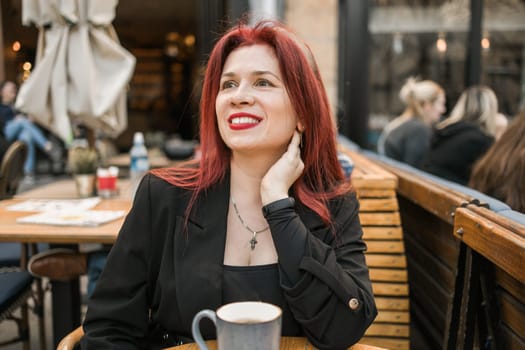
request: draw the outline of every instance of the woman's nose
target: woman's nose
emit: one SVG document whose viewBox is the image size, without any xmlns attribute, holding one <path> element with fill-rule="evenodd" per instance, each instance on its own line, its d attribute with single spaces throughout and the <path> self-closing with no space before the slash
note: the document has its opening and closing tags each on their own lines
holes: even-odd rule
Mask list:
<svg viewBox="0 0 525 350">
<path fill-rule="evenodd" d="M 232 95 L 231 99 L 231 103 L 234 105 L 241 105 L 243 104 L 250 105 L 254 103 L 254 98 L 252 94 L 246 89 L 240 88 Z"/>
</svg>

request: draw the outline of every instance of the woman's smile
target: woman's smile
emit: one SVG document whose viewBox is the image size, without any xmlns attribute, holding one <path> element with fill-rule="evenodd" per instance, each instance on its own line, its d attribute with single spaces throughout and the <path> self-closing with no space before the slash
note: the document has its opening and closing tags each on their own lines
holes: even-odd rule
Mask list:
<svg viewBox="0 0 525 350">
<path fill-rule="evenodd" d="M 245 113 L 234 113 L 228 118 L 229 126 L 230 124 L 230 129 L 235 130 L 243 130 L 255 127 L 261 122 L 262 118 L 251 114 Z"/>
</svg>

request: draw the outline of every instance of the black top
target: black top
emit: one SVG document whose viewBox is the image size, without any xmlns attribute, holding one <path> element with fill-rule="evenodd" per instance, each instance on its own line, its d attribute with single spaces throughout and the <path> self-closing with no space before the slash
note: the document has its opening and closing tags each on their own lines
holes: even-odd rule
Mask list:
<svg viewBox="0 0 525 350">
<path fill-rule="evenodd" d="M 282 336 L 303 336 L 300 326 L 295 320 L 285 300 L 279 281 L 279 274 L 278 263 L 273 264 L 252 266 L 233 266 L 225 265 L 223 272 L 223 304 L 239 301 L 260 301 L 270 303 L 280 307 L 282 310 Z"/>
</svg>

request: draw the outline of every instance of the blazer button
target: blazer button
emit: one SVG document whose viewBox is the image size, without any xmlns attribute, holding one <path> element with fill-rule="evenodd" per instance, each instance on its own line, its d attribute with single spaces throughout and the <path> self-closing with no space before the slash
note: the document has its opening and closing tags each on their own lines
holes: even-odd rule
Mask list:
<svg viewBox="0 0 525 350">
<path fill-rule="evenodd" d="M 359 303 L 358 299 L 354 298 L 351 298 L 348 303 L 348 304 L 350 308 L 350 309 L 355 310 L 359 307 Z"/>
</svg>

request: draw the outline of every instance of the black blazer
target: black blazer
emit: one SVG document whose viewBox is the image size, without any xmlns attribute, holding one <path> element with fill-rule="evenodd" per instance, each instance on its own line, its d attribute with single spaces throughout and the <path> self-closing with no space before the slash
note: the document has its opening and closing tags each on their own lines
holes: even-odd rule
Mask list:
<svg viewBox="0 0 525 350">
<path fill-rule="evenodd" d="M 191 192 L 176 187 L 153 175 L 145 176 L 139 187 L 133 206 L 125 221 L 88 305 L 87 315 L 83 325 L 86 334 L 81 341 L 82 349 L 121 349 L 150 348 L 170 346 L 180 338 L 191 338 L 191 323 L 195 314 L 202 309 L 217 309 L 222 303 L 222 276 L 230 186 L 229 176 L 201 195 L 186 222 L 185 212 Z M 280 270 L 294 268 L 300 270 L 300 280 L 292 285 L 286 285 L 281 276 L 281 284 L 287 304 L 306 335 L 314 345 L 322 349 L 345 349 L 360 339 L 377 314 L 367 267 L 363 253 L 366 248 L 358 218 L 358 204 L 355 194 L 349 194 L 330 203 L 338 237 L 334 237 L 318 216 L 300 204 L 286 214 L 280 213 L 279 218 L 267 217 L 279 257 Z M 304 253 L 297 266 L 281 266 L 284 261 L 289 261 L 285 254 L 300 248 Z M 296 247 L 285 237 L 300 234 L 305 238 L 303 246 Z M 352 298 L 358 299 L 359 307 L 353 309 L 348 306 Z M 209 337 L 214 335 L 203 328 L 203 333 Z"/>
</svg>

